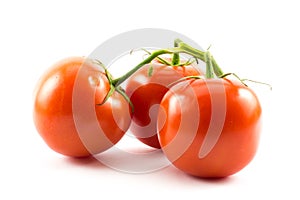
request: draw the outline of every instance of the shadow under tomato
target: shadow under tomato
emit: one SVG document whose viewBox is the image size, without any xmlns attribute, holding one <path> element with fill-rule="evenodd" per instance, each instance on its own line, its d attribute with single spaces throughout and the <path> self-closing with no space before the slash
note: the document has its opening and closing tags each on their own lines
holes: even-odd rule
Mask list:
<svg viewBox="0 0 300 200">
<path fill-rule="evenodd" d="M 235 182 L 236 182 L 236 178 L 234 175 L 232 176 L 217 178 L 205 178 L 193 176 L 189 174 L 183 172 L 173 166 L 170 166 L 165 169 L 164 169 L 166 176 L 167 176 L 175 182 L 180 182 L 181 184 L 188 185 L 196 186 L 196 187 L 200 185 L 203 186 L 218 186 L 232 184 Z"/>
<path fill-rule="evenodd" d="M 198 177 L 190 175 L 187 174 L 187 176 L 191 177 L 191 179 L 195 179 L 195 180 L 211 184 L 228 184 L 234 181 L 234 177 L 232 176 L 222 177 L 210 178 L 206 178 Z"/>
<path fill-rule="evenodd" d="M 92 156 L 90 156 L 88 157 L 77 158 L 73 157 L 65 157 L 66 162 L 70 163 L 70 164 L 84 167 L 97 169 L 100 168 L 105 168 L 107 167 L 94 157 Z"/>
</svg>

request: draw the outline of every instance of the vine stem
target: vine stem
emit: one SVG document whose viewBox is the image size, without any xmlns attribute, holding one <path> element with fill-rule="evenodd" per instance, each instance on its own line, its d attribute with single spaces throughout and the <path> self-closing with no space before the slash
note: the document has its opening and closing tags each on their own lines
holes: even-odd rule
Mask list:
<svg viewBox="0 0 300 200">
<path fill-rule="evenodd" d="M 215 60 L 213 56 L 211 56 L 211 60 L 214 72 L 218 77 L 222 76 L 224 73 Z"/>
<path fill-rule="evenodd" d="M 179 53 L 174 53 L 172 59 L 171 64 L 174 66 L 178 65 L 180 62 L 180 58 Z M 174 40 L 174 47 L 178 47 L 179 45 L 177 40 Z"/>
<path fill-rule="evenodd" d="M 139 69 L 144 66 L 144 65 L 149 63 L 153 60 L 160 55 L 165 54 L 179 53 L 178 51 L 179 49 L 174 48 L 172 49 L 164 49 L 155 51 L 151 53 L 149 57 L 148 57 L 140 63 L 135 67 L 122 76 L 116 79 L 112 80 L 112 84 L 116 87 L 120 85 L 122 83 L 127 79 Z"/>
<path fill-rule="evenodd" d="M 185 43 L 181 40 L 179 39 L 177 39 L 175 40 L 178 45 L 184 52 L 197 58 L 201 60 L 207 64 L 206 61 L 206 54 L 208 51 L 206 52 L 196 49 Z M 213 71 L 218 77 L 223 75 L 224 73 L 217 63 L 213 56 L 211 54 L 210 57 L 211 65 L 213 69 Z"/>
<path fill-rule="evenodd" d="M 120 85 L 133 74 L 139 69 L 144 66 L 144 65 L 149 63 L 153 60 L 160 55 L 165 54 L 171 54 L 175 55 L 175 62 L 177 62 L 177 55 L 180 53 L 185 53 L 201 60 L 206 63 L 207 63 L 207 52 L 209 51 L 206 52 L 196 49 L 185 43 L 181 40 L 179 39 L 175 39 L 174 42 L 175 47 L 174 48 L 164 49 L 157 50 L 153 52 L 144 60 L 135 67 L 122 76 L 116 79 L 112 80 L 112 84 L 114 87 L 118 87 Z M 209 54 L 209 64 L 213 70 L 211 70 L 212 72 L 210 73 L 214 73 L 218 76 L 219 76 L 223 75 L 223 71 L 221 69 L 217 64 L 214 58 Z"/>
<path fill-rule="evenodd" d="M 177 43 L 179 48 L 182 50 L 182 53 L 185 53 L 195 57 L 205 62 L 205 52 L 199 50 L 194 48 L 189 45 L 185 43 L 181 40 L 179 39 L 175 39 L 174 43 Z"/>
<path fill-rule="evenodd" d="M 138 70 L 145 65 L 149 63 L 156 58 L 160 59 L 159 56 L 163 54 L 174 54 L 171 63 L 173 65 L 180 65 L 180 58 L 179 53 L 184 53 L 194 57 L 194 58 L 199 59 L 206 63 L 206 69 L 205 78 L 223 78 L 229 75 L 232 75 L 236 77 L 245 85 L 244 81 L 250 81 L 258 83 L 262 83 L 260 82 L 254 81 L 246 79 L 240 79 L 235 73 L 230 73 L 224 74 L 222 70 L 208 50 L 206 52 L 196 49 L 185 43 L 179 39 L 175 39 L 174 44 L 175 47 L 171 48 L 156 50 L 151 53 L 147 51 L 150 55 L 140 63 L 125 74 L 119 78 L 113 79 L 107 69 L 104 67 L 106 74 L 110 84 L 110 90 L 106 96 L 104 100 L 100 105 L 106 102 L 106 101 L 112 94 L 115 91 L 121 94 L 129 103 L 133 112 L 134 110 L 133 104 L 130 99 L 120 85 Z M 187 78 L 203 78 L 201 77 L 193 76 Z M 103 67 L 102 63 L 98 63 Z"/>
<path fill-rule="evenodd" d="M 212 57 L 209 51 L 208 50 L 205 54 L 206 71 L 205 77 L 209 79 L 210 78 L 215 78 L 215 75 L 212 64 L 212 59 L 211 59 Z"/>
<path fill-rule="evenodd" d="M 235 74 L 224 74 L 222 70 L 208 50 L 205 52 L 194 48 L 179 39 L 175 39 L 174 44 L 175 47 L 171 48 L 161 49 L 151 52 L 146 51 L 149 55 L 149 56 L 129 71 L 119 78 L 113 79 L 107 69 L 105 69 L 107 78 L 108 78 L 110 85 L 110 90 L 101 104 L 105 103 L 106 101 L 115 91 L 122 95 L 131 106 L 132 112 L 134 111 L 134 107 L 130 99 L 120 85 L 125 81 L 138 70 L 147 64 L 151 63 L 151 61 L 157 58 L 163 54 L 173 54 L 173 58 L 171 62 L 172 65 L 180 65 L 180 58 L 179 54 L 184 53 L 194 57 L 194 58 L 202 60 L 206 65 L 206 69 L 205 78 L 220 78 L 224 77 L 228 75 L 234 75 L 237 77 Z M 238 77 L 241 82 L 246 85 L 243 80 Z"/>
<path fill-rule="evenodd" d="M 174 42 L 174 48 L 163 49 L 157 50 L 153 52 L 144 60 L 132 69 L 122 76 L 111 81 L 111 83 L 114 87 L 118 87 L 119 86 L 127 79 L 139 69 L 144 66 L 144 65 L 149 63 L 160 55 L 165 54 L 173 54 L 173 57 L 172 64 L 177 63 L 179 59 L 179 53 L 185 53 L 201 60 L 207 64 L 207 68 L 209 73 L 208 77 L 214 77 L 214 73 L 218 77 L 223 75 L 224 74 L 220 67 L 218 65 L 215 60 L 210 54 L 208 51 L 206 52 L 196 49 L 185 43 L 181 40 L 179 39 L 175 39 Z"/>
</svg>

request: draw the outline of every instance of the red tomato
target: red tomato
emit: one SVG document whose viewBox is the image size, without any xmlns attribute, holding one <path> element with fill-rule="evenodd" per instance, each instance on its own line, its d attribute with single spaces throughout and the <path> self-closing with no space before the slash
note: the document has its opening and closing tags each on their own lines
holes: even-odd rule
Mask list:
<svg viewBox="0 0 300 200">
<path fill-rule="evenodd" d="M 237 81 L 231 81 L 227 79 L 195 79 L 182 82 L 175 85 L 167 92 L 162 101 L 158 116 L 159 139 L 163 151 L 167 157 L 173 164 L 177 168 L 191 175 L 202 177 L 225 177 L 234 174 L 246 166 L 253 158 L 257 150 L 261 126 L 261 107 L 258 99 L 254 92 L 249 88 Z"/>
<path fill-rule="evenodd" d="M 139 140 L 148 145 L 155 148 L 160 148 L 160 145 L 158 139 L 156 127 L 157 125 L 157 115 L 160 102 L 164 95 L 168 90 L 171 84 L 177 81 L 185 76 L 197 75 L 201 74 L 200 70 L 194 65 L 190 65 L 182 67 L 180 66 L 169 66 L 158 62 L 154 62 L 149 64 L 142 67 L 130 77 L 127 81 L 126 92 L 134 106 L 133 120 L 131 124 L 130 130 Z"/>
<path fill-rule="evenodd" d="M 115 92 L 106 103 L 100 106 L 96 105 L 102 102 L 110 88 L 108 80 L 102 69 L 97 65 L 81 57 L 72 57 L 58 62 L 43 75 L 38 84 L 36 89 L 33 115 L 35 125 L 37 130 L 49 147 L 55 151 L 64 155 L 75 157 L 84 157 L 104 151 L 119 141 L 129 127 L 131 118 L 130 118 L 128 102 L 119 94 Z"/>
</svg>

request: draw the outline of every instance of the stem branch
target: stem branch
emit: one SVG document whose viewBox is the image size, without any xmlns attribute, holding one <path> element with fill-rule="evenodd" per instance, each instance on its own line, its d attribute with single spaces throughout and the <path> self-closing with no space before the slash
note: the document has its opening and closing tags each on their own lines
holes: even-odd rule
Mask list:
<svg viewBox="0 0 300 200">
<path fill-rule="evenodd" d="M 206 78 L 214 78 L 215 76 L 212 64 L 212 59 L 211 59 L 212 57 L 209 51 L 208 50 L 205 54 L 206 71 L 206 75 L 205 73 Z"/>
<path fill-rule="evenodd" d="M 174 53 L 172 58 L 172 62 L 171 60 L 173 66 L 175 66 L 179 64 L 180 62 L 180 58 L 179 53 Z M 174 47 L 178 47 L 179 45 L 178 41 L 176 40 L 174 40 Z"/>
<path fill-rule="evenodd" d="M 113 80 L 112 83 L 115 87 L 119 86 L 122 83 L 139 69 L 146 64 L 150 63 L 150 62 L 158 56 L 162 54 L 169 54 L 176 53 L 180 53 L 180 50 L 178 48 L 175 48 L 171 49 L 164 49 L 155 51 L 151 53 L 151 55 L 144 60 L 135 67 L 128 72 L 124 75 L 118 78 Z"/>
<path fill-rule="evenodd" d="M 223 75 L 224 73 L 217 63 L 216 62 L 213 56 L 211 56 L 211 60 L 214 72 L 218 77 Z"/>
</svg>

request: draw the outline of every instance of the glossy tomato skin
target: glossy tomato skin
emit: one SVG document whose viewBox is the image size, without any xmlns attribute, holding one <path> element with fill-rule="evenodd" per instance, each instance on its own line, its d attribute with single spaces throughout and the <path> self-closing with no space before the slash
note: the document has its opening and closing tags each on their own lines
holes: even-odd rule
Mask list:
<svg viewBox="0 0 300 200">
<path fill-rule="evenodd" d="M 190 65 L 182 67 L 180 66 L 169 66 L 158 62 L 154 62 L 149 64 L 142 67 L 136 72 L 127 80 L 126 91 L 130 99 L 134 106 L 134 111 L 132 121 L 130 128 L 131 131 L 139 140 L 148 145 L 155 148 L 160 148 L 160 144 L 158 140 L 157 132 L 156 128 L 157 124 L 157 115 L 160 102 L 163 97 L 168 90 L 171 84 L 186 76 L 197 75 L 202 74 L 198 67 L 194 65 Z"/>
<path fill-rule="evenodd" d="M 109 89 L 109 84 L 103 70 L 89 60 L 82 57 L 70 57 L 62 60 L 50 68 L 40 79 L 35 91 L 33 117 L 36 128 L 38 132 L 50 148 L 59 153 L 67 156 L 76 157 L 84 157 L 99 153 L 106 150 L 119 141 L 129 127 L 130 121 L 129 107 L 127 102 L 119 94 L 115 93 L 106 103 L 101 106 L 95 105 L 102 102 Z M 113 107 L 112 104 L 120 105 Z"/>
<path fill-rule="evenodd" d="M 258 99 L 254 92 L 249 88 L 236 81 L 232 81 L 225 79 L 207 79 L 205 80 L 189 80 L 184 83 L 180 83 L 171 88 L 164 97 L 161 103 L 161 107 L 158 117 L 158 126 L 160 143 L 165 154 L 175 167 L 187 173 L 195 176 L 208 178 L 225 177 L 233 174 L 244 168 L 253 158 L 257 150 L 261 126 L 261 107 Z"/>
</svg>

